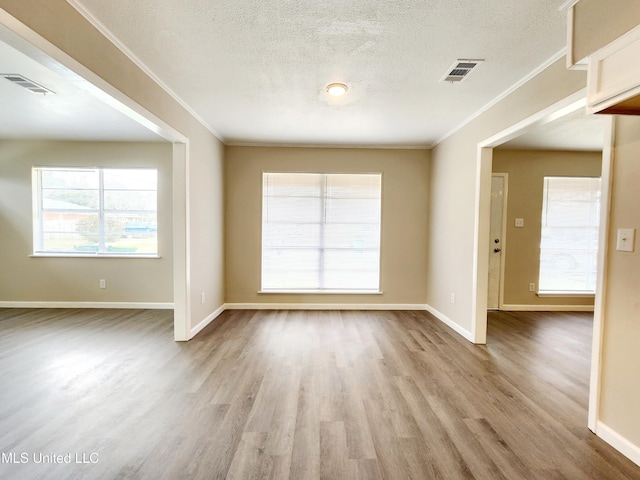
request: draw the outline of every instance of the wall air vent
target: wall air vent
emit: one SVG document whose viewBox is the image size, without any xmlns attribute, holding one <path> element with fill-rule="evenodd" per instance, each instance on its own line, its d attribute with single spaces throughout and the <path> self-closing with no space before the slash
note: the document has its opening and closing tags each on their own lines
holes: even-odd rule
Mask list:
<svg viewBox="0 0 640 480">
<path fill-rule="evenodd" d="M 21 75 L 17 74 L 0 74 L 0 76 L 11 82 L 24 88 L 33 93 L 38 94 L 44 95 L 56 93 L 34 82 Z"/>
<path fill-rule="evenodd" d="M 459 82 L 465 79 L 474 68 L 480 63 L 484 61 L 483 59 L 458 59 L 447 72 L 441 80 L 447 82 Z"/>
</svg>

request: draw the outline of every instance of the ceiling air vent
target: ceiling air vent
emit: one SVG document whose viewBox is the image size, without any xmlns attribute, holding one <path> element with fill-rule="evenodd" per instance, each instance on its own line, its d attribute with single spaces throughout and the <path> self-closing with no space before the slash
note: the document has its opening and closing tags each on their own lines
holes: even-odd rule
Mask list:
<svg viewBox="0 0 640 480">
<path fill-rule="evenodd" d="M 33 93 L 45 95 L 50 94 L 54 94 L 56 93 L 34 82 L 21 75 L 17 74 L 0 74 L 3 77 L 9 81 L 24 88 Z"/>
<path fill-rule="evenodd" d="M 479 59 L 458 59 L 448 71 L 440 81 L 453 82 L 459 82 L 465 79 L 474 68 L 480 63 L 485 60 Z"/>
</svg>

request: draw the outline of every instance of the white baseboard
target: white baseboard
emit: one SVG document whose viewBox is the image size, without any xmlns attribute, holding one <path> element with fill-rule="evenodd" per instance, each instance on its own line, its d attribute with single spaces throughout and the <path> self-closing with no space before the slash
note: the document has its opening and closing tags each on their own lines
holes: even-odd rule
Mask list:
<svg viewBox="0 0 640 480">
<path fill-rule="evenodd" d="M 444 323 L 455 331 L 469 341 L 473 343 L 473 336 L 470 332 L 451 320 L 445 315 L 429 305 L 426 305 L 426 310 L 433 315 L 439 320 Z"/>
<path fill-rule="evenodd" d="M 223 306 L 229 310 L 236 310 L 240 309 L 245 310 L 376 310 L 380 311 L 385 310 L 418 310 L 422 311 L 426 310 L 426 305 L 422 304 L 333 304 L 323 303 L 319 304 L 299 303 L 228 303 Z"/>
<path fill-rule="evenodd" d="M 561 311 L 572 312 L 570 311 L 579 312 L 594 312 L 594 305 L 533 305 L 511 304 L 505 304 L 498 310 L 507 311 Z"/>
<path fill-rule="evenodd" d="M 640 446 L 636 445 L 603 423 L 598 421 L 595 433 L 601 438 L 640 467 Z"/>
<path fill-rule="evenodd" d="M 60 302 L 38 301 L 0 301 L 0 308 L 79 308 L 102 309 L 174 309 L 174 303 L 156 303 L 134 302 Z"/>
<path fill-rule="evenodd" d="M 219 308 L 209 315 L 197 325 L 190 330 L 190 338 L 192 338 L 196 335 L 210 323 L 221 314 L 225 311 L 226 305 L 222 304 Z"/>
</svg>

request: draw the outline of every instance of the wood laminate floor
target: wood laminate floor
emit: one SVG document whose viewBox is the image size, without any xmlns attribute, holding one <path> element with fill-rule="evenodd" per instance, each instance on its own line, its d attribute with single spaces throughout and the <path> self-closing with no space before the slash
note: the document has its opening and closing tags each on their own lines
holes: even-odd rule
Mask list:
<svg viewBox="0 0 640 480">
<path fill-rule="evenodd" d="M 640 479 L 640 469 L 586 429 L 591 327 L 590 314 L 490 313 L 488 346 L 473 346 L 425 312 L 227 311 L 189 343 L 172 342 L 172 311 L 97 310 L 26 310 L 4 309 L 0 311 L 0 478 L 7 479 L 319 479 L 537 479 Z"/>
</svg>

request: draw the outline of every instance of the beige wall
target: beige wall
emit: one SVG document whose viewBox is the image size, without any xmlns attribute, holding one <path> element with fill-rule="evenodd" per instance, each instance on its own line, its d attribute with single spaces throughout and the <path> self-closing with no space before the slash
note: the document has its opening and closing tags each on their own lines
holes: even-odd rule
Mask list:
<svg viewBox="0 0 640 480">
<path fill-rule="evenodd" d="M 427 194 L 429 154 L 427 150 L 328 149 L 318 148 L 282 148 L 226 147 L 226 295 L 227 303 L 276 303 L 424 305 L 426 288 Z M 261 249 L 261 196 L 263 171 L 327 172 L 340 173 L 383 173 L 382 193 L 381 284 L 382 295 L 316 295 L 258 294 L 260 287 Z"/>
<path fill-rule="evenodd" d="M 640 184 L 640 118 L 618 116 L 614 156 L 608 259 L 604 305 L 601 386 L 600 420 L 605 424 L 634 444 L 640 450 L 640 253 L 640 192 L 638 188 Z M 615 251 L 617 228 L 636 228 L 635 252 L 631 253 Z"/>
<path fill-rule="evenodd" d="M 504 304 L 520 306 L 531 305 L 593 305 L 593 298 L 575 297 L 540 297 L 528 289 L 529 283 L 538 283 L 539 270 L 541 218 L 543 195 L 543 182 L 545 176 L 601 176 L 602 152 L 562 152 L 558 151 L 494 149 L 493 160 L 493 173 L 508 173 L 508 190 L 506 220 L 507 235 L 504 243 L 505 249 Z M 514 228 L 515 218 L 525 218 L 525 228 Z"/>
<path fill-rule="evenodd" d="M 100 143 L 76 142 L 0 141 L 0 231 L 2 235 L 2 247 L 0 251 L 0 302 L 98 302 L 173 303 L 172 172 L 172 149 L 170 143 Z M 158 169 L 158 237 L 159 259 L 67 258 L 29 257 L 33 251 L 32 234 L 32 191 L 31 170 L 32 166 L 88 166 L 149 167 Z M 107 279 L 107 289 L 99 289 L 99 279 Z"/>
<path fill-rule="evenodd" d="M 150 78 L 83 17 L 65 0 L 0 0 L 0 6 L 6 13 L 0 19 L 32 42 L 37 42 L 59 61 L 77 71 L 74 61 L 87 68 L 91 73 L 115 89 L 129 103 L 133 103 L 181 134 L 186 144 L 185 158 L 174 158 L 174 207 L 174 225 L 186 224 L 186 228 L 178 228 L 176 235 L 183 237 L 181 242 L 174 242 L 175 278 L 174 299 L 179 303 L 185 300 L 184 306 L 176 311 L 176 315 L 186 320 L 176 322 L 184 327 L 177 334 L 177 338 L 184 339 L 192 337 L 195 328 L 203 322 L 211 319 L 224 304 L 223 201 L 223 146 L 213 133 Z M 206 293 L 206 303 L 200 303 L 201 291 Z M 73 61 L 66 60 L 65 55 L 69 56 Z"/>
<path fill-rule="evenodd" d="M 474 269 L 476 251 L 474 243 L 477 207 L 476 201 L 480 197 L 478 178 L 478 144 L 585 87 L 587 75 L 582 71 L 567 71 L 563 57 L 473 120 L 434 148 L 431 153 L 430 192 L 428 216 L 429 222 L 427 303 L 443 317 L 447 318 L 463 331 L 472 332 L 474 319 L 476 318 L 475 285 L 476 273 Z M 455 293 L 455 303 L 451 303 L 451 293 Z M 485 198 L 487 215 L 489 195 Z M 490 180 L 490 164 L 486 176 Z M 486 234 L 488 240 L 488 229 L 480 234 Z"/>
</svg>

